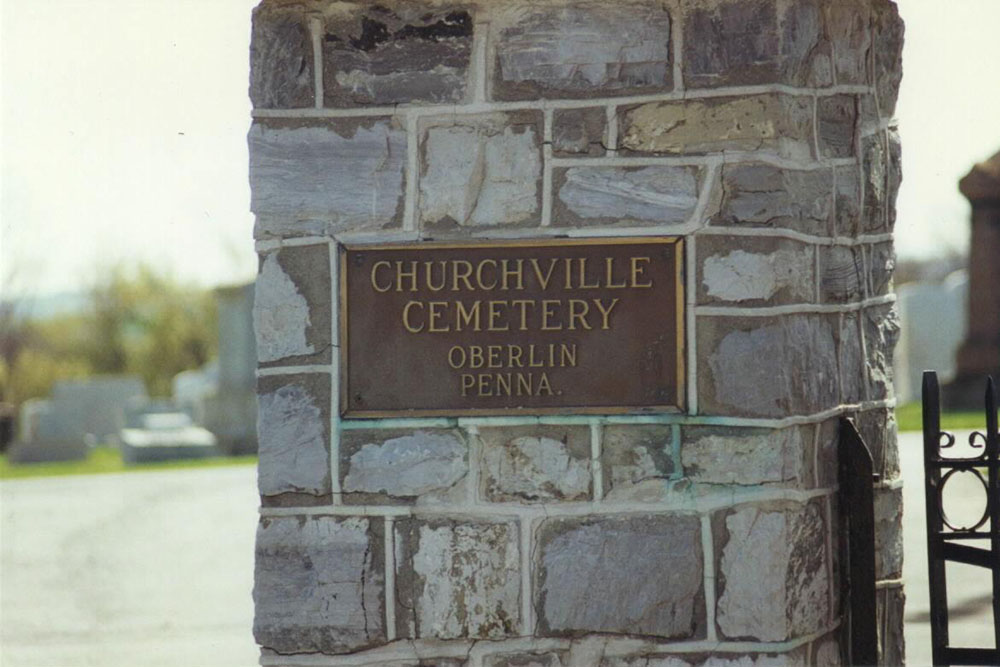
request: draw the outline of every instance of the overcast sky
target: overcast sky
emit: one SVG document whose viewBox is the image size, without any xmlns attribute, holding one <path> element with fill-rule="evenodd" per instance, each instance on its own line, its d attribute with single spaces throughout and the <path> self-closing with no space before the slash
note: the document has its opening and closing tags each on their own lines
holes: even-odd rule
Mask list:
<svg viewBox="0 0 1000 667">
<path fill-rule="evenodd" d="M 79 290 L 89 284 L 101 268 L 123 260 L 141 260 L 169 270 L 179 279 L 210 285 L 251 279 L 255 270 L 247 172 L 246 132 L 250 113 L 247 91 L 250 12 L 255 0 L 0 0 L 2 185 L 0 203 L 0 292 L 5 296 Z M 898 203 L 897 250 L 902 257 L 921 257 L 965 247 L 968 231 L 968 204 L 957 191 L 957 180 L 975 163 L 1000 150 L 1000 74 L 996 70 L 996 31 L 1000 23 L 1000 0 L 899 0 L 906 27 L 903 86 L 897 111 L 903 145 L 904 180 Z"/>
</svg>

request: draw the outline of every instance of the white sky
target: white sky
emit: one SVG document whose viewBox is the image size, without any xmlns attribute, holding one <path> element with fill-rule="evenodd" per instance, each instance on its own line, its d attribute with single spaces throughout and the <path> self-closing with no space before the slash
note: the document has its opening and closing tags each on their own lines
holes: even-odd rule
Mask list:
<svg viewBox="0 0 1000 667">
<path fill-rule="evenodd" d="M 210 285 L 251 279 L 255 270 L 247 172 L 246 134 L 250 110 L 247 92 L 250 11 L 257 0 L 0 0 L 0 104 L 3 113 L 0 128 L 0 293 L 7 296 L 79 290 L 89 284 L 101 266 L 138 259 L 171 271 L 178 279 Z M 901 257 L 923 257 L 966 246 L 968 231 L 968 204 L 957 190 L 957 181 L 972 165 L 1000 149 L 1000 75 L 996 71 L 996 31 L 1000 23 L 1000 0 L 899 0 L 906 27 L 903 86 L 897 110 L 903 145 L 904 179 L 898 202 L 897 249 Z"/>
</svg>

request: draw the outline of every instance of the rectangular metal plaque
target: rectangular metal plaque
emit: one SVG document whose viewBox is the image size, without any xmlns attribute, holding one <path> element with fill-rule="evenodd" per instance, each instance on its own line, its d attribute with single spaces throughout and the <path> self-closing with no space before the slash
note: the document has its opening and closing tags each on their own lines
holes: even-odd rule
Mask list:
<svg viewBox="0 0 1000 667">
<path fill-rule="evenodd" d="M 637 238 L 518 241 L 457 244 L 432 242 L 391 245 L 349 245 L 340 247 L 341 411 L 345 417 L 444 416 L 515 414 L 655 412 L 680 410 L 684 395 L 682 240 L 678 238 Z"/>
</svg>

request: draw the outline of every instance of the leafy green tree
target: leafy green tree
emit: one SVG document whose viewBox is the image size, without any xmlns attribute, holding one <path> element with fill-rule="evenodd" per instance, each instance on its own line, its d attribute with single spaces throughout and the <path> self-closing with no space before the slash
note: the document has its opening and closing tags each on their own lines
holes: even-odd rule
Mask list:
<svg viewBox="0 0 1000 667">
<path fill-rule="evenodd" d="M 89 356 L 95 370 L 101 373 L 127 373 L 143 377 L 150 395 L 170 395 L 172 378 L 179 372 L 200 367 L 215 355 L 217 347 L 217 318 L 214 298 L 210 291 L 182 285 L 173 279 L 146 266 L 140 266 L 133 271 L 118 267 L 109 272 L 92 290 L 92 336 Z"/>
<path fill-rule="evenodd" d="M 131 269 L 119 266 L 105 272 L 91 291 L 89 307 L 81 313 L 41 320 L 17 316 L 10 307 L 0 308 L 0 400 L 19 404 L 29 398 L 47 396 L 55 380 L 84 377 L 95 374 L 133 374 L 142 377 L 151 396 L 170 396 L 173 377 L 179 372 L 200 367 L 213 357 L 217 350 L 217 319 L 215 301 L 211 291 L 181 284 L 169 276 L 141 265 Z"/>
</svg>

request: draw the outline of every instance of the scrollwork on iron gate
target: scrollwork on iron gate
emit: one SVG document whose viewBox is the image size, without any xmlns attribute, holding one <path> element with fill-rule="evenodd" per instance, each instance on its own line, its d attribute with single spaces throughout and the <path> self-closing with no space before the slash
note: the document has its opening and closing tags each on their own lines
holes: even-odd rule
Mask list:
<svg viewBox="0 0 1000 667">
<path fill-rule="evenodd" d="M 954 435 L 940 429 L 940 391 L 936 372 L 926 371 L 923 377 L 923 425 L 926 511 L 933 665 L 1000 665 L 1000 432 L 998 428 L 996 388 L 991 377 L 987 379 L 985 395 L 986 430 L 973 432 L 969 438 L 969 445 L 974 454 L 965 456 L 949 456 L 957 443 Z M 994 648 L 961 648 L 949 646 L 947 592 L 945 564 L 950 561 L 982 567 L 992 571 Z M 982 509 L 968 525 L 948 516 L 944 501 L 944 493 L 948 483 L 962 475 L 969 475 L 983 485 L 985 502 Z M 969 544 L 976 541 L 989 541 L 989 548 Z"/>
</svg>

